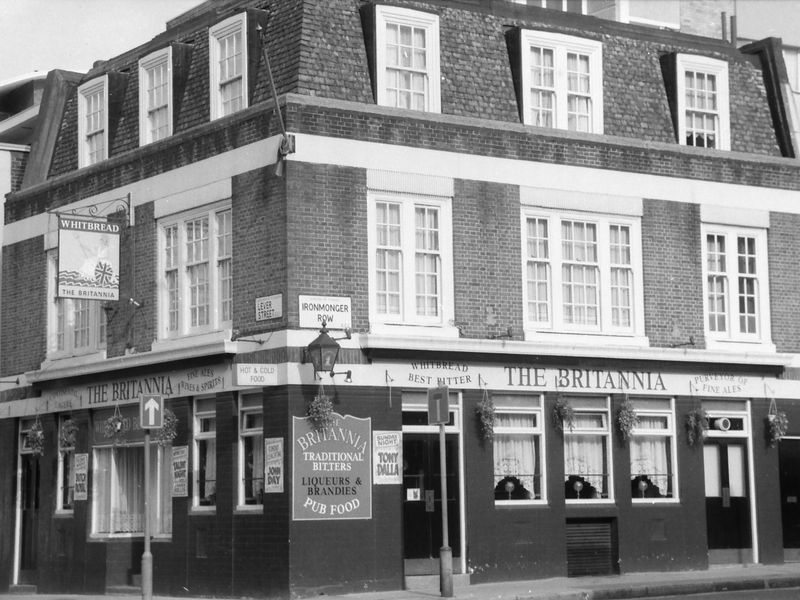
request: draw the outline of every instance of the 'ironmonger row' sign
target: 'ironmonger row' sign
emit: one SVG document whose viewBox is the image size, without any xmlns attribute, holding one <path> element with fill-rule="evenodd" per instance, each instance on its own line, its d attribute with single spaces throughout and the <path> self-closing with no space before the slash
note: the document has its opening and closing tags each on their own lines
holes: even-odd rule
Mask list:
<svg viewBox="0 0 800 600">
<path fill-rule="evenodd" d="M 316 430 L 308 417 L 293 417 L 293 520 L 370 519 L 372 504 L 371 465 L 371 419 L 333 413 L 335 418 L 332 426 Z"/>
</svg>

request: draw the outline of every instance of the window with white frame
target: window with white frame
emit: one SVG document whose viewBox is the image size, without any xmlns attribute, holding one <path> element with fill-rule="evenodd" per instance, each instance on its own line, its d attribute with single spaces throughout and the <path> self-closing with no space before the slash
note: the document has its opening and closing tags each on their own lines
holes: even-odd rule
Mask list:
<svg viewBox="0 0 800 600">
<path fill-rule="evenodd" d="M 94 447 L 93 452 L 92 534 L 96 537 L 141 537 L 144 532 L 145 500 L 143 483 L 144 476 L 144 448 L 141 443 L 122 446 Z M 150 502 L 150 519 L 153 535 L 159 537 L 168 537 L 172 530 L 172 495 L 171 464 L 172 446 L 153 445 L 150 454 L 150 491 L 155 501 Z"/>
<path fill-rule="evenodd" d="M 678 130 L 679 143 L 686 145 L 726 150 L 730 149 L 729 101 L 728 63 L 724 61 L 700 56 L 677 54 L 676 59 Z"/>
<path fill-rule="evenodd" d="M 247 39 L 247 13 L 241 13 L 219 23 L 209 29 L 211 120 L 240 111 L 248 106 Z"/>
<path fill-rule="evenodd" d="M 85 167 L 99 162 L 108 158 L 108 79 L 106 75 L 86 83 L 78 87 L 78 131 L 79 141 L 78 145 L 79 167 Z"/>
<path fill-rule="evenodd" d="M 139 95 L 140 117 L 140 146 L 169 137 L 172 133 L 172 85 L 171 48 L 168 47 L 150 54 L 139 61 Z"/>
<path fill-rule="evenodd" d="M 643 306 L 640 222 L 637 217 L 607 216 L 585 213 L 555 213 L 525 206 L 522 221 L 523 233 L 525 323 L 528 330 L 546 330 L 566 332 L 640 335 Z"/>
<path fill-rule="evenodd" d="M 58 489 L 56 512 L 61 513 L 73 513 L 74 503 L 75 471 L 75 424 L 68 415 L 60 415 L 59 420 L 58 453 L 57 475 Z"/>
<path fill-rule="evenodd" d="M 630 443 L 630 458 L 631 492 L 634 501 L 652 500 L 660 498 L 677 499 L 676 454 L 676 437 L 673 400 L 668 399 L 631 399 L 638 421 L 632 432 Z"/>
<path fill-rule="evenodd" d="M 214 507 L 216 503 L 217 477 L 216 458 L 216 409 L 215 398 L 197 398 L 194 405 L 193 464 L 194 481 L 193 492 L 193 507 Z"/>
<path fill-rule="evenodd" d="M 582 132 L 603 133 L 603 104 L 602 43 L 595 41 L 556 33 L 527 30 L 521 30 L 521 78 L 522 82 L 521 99 L 523 119 L 524 124 Z"/>
<path fill-rule="evenodd" d="M 263 505 L 264 475 L 264 448 L 262 399 L 258 396 L 244 396 L 240 399 L 239 414 L 239 428 L 238 503 L 239 507 Z"/>
<path fill-rule="evenodd" d="M 106 346 L 106 314 L 103 308 L 103 301 L 56 297 L 57 283 L 57 251 L 49 251 L 48 256 L 48 295 L 51 300 L 48 305 L 48 358 L 59 358 L 90 354 L 103 351 Z"/>
<path fill-rule="evenodd" d="M 495 406 L 495 422 L 493 432 L 494 474 L 494 497 L 498 504 L 541 500 L 545 498 L 543 470 L 544 454 L 541 396 L 498 395 L 494 394 L 492 399 Z"/>
<path fill-rule="evenodd" d="M 565 498 L 569 500 L 606 500 L 612 497 L 610 426 L 608 398 L 570 397 L 561 397 L 558 401 L 570 403 L 574 412 L 574 421 L 572 425 L 564 423 L 564 452 Z"/>
<path fill-rule="evenodd" d="M 374 7 L 376 12 L 376 79 L 377 101 L 379 105 L 431 112 L 440 112 L 439 19 L 437 15 L 394 6 L 378 5 Z"/>
<path fill-rule="evenodd" d="M 449 198 L 383 193 L 373 193 L 370 197 L 368 214 L 370 226 L 369 236 L 370 302 L 370 320 L 372 324 L 417 325 L 438 326 L 447 325 L 453 317 L 451 206 Z"/>
<path fill-rule="evenodd" d="M 162 337 L 176 337 L 219 330 L 230 326 L 232 302 L 232 225 L 230 201 L 163 219 L 159 222 L 161 250 L 160 312 Z"/>
<path fill-rule="evenodd" d="M 767 230 L 707 224 L 702 224 L 701 229 L 703 238 L 705 307 L 706 313 L 706 335 L 709 340 L 716 341 L 769 343 L 771 338 L 769 322 L 767 248 Z"/>
</svg>

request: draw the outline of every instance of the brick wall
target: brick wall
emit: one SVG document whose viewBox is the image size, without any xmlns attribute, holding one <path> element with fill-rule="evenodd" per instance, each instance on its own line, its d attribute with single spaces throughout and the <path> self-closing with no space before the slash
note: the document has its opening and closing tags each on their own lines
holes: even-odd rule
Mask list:
<svg viewBox="0 0 800 600">
<path fill-rule="evenodd" d="M 3 300 L 0 306 L 0 328 L 3 332 L 3 349 L 0 353 L 0 374 L 16 374 L 26 371 L 38 369 L 45 357 L 46 339 L 46 313 L 48 304 L 47 293 L 47 262 L 43 247 L 43 237 L 36 237 L 17 243 L 4 246 L 2 256 Z"/>
<path fill-rule="evenodd" d="M 290 322 L 296 323 L 298 318 L 298 295 L 303 294 L 321 294 L 333 296 L 348 296 L 352 298 L 353 318 L 353 330 L 364 331 L 368 330 L 367 234 L 366 174 L 364 170 L 338 167 L 330 165 L 314 165 L 290 161 L 287 173 L 287 260 L 288 284 L 285 307 Z"/>
<path fill-rule="evenodd" d="M 800 241 L 797 234 L 800 229 L 800 215 L 781 213 L 770 213 L 770 228 L 768 234 L 768 245 L 770 298 L 772 338 L 778 352 L 800 352 L 800 319 L 797 312 L 797 303 L 800 296 Z"/>
<path fill-rule="evenodd" d="M 286 311 L 287 265 L 287 226 L 286 179 L 273 177 L 273 167 L 268 167 L 234 177 L 232 182 L 233 254 L 233 327 L 243 333 L 286 327 L 287 321 Z M 255 298 L 282 294 L 284 317 L 277 319 L 256 322 L 255 317 Z"/>
<path fill-rule="evenodd" d="M 9 153 L 11 158 L 10 173 L 10 192 L 18 191 L 21 187 L 25 169 L 28 161 L 29 156 L 29 152 L 15 152 L 13 151 Z"/>
<path fill-rule="evenodd" d="M 644 203 L 644 210 L 642 218 L 642 247 L 644 276 L 645 332 L 652 346 L 667 346 L 688 342 L 690 337 L 694 339 L 695 347 L 701 348 L 705 346 L 702 286 L 702 255 L 699 206 L 695 205 L 647 199 Z"/>
<path fill-rule="evenodd" d="M 512 327 L 515 339 L 521 337 L 523 328 L 522 303 L 521 241 L 519 191 L 518 186 L 463 180 L 456 180 L 453 204 L 453 244 L 456 322 L 466 337 L 484 338 L 506 333 L 508 327 Z"/>
<path fill-rule="evenodd" d="M 735 14 L 735 0 L 681 0 L 680 7 L 681 31 L 688 33 L 722 39 L 722 21 L 721 16 L 724 11 L 727 15 L 728 19 Z M 728 22 L 727 27 L 730 36 L 730 26 Z"/>
</svg>

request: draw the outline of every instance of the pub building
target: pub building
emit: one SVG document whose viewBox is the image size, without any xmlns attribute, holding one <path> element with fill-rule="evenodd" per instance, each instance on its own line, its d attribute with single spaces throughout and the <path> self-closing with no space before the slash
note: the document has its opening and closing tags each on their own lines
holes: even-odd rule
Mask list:
<svg viewBox="0 0 800 600">
<path fill-rule="evenodd" d="M 203 4 L 170 21 L 162 34 L 81 74 L 49 73 L 25 171 L 5 201 L 0 308 L 0 531 L 0 590 L 75 593 L 128 591 L 141 585 L 145 521 L 149 526 L 156 595 L 291 597 L 412 587 L 438 573 L 445 506 L 455 585 L 580 575 L 679 570 L 800 560 L 800 321 L 794 303 L 800 289 L 800 174 L 780 40 L 771 38 L 747 44 L 592 16 L 589 2 L 576 13 L 505 1 L 228 0 Z M 429 396 L 447 399 L 443 425 L 430 424 Z M 143 473 L 149 472 L 146 516 Z"/>
</svg>

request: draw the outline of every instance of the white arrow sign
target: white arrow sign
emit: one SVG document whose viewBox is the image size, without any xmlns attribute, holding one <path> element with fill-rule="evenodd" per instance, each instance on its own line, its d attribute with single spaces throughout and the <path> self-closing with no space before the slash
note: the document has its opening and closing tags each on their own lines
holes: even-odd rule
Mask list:
<svg viewBox="0 0 800 600">
<path fill-rule="evenodd" d="M 164 401 L 162 395 L 154 394 L 142 394 L 140 397 L 140 426 L 144 429 L 155 429 L 162 428 L 163 424 Z"/>
</svg>

